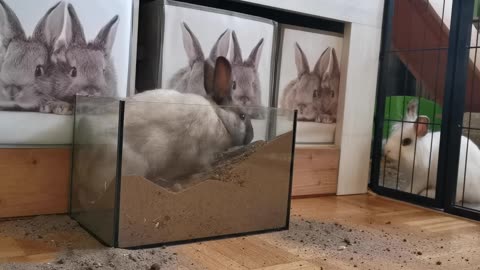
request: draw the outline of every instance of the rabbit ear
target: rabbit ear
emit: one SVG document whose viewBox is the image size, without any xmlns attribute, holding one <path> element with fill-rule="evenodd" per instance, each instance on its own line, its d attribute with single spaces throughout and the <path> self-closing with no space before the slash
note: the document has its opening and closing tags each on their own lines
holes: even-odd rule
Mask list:
<svg viewBox="0 0 480 270">
<path fill-rule="evenodd" d="M 234 64 L 242 64 L 243 62 L 243 60 L 241 50 L 236 33 L 234 31 L 232 32 L 233 46 L 232 44 L 233 48 L 231 55 L 231 63 Z"/>
<path fill-rule="evenodd" d="M 297 74 L 299 78 L 304 74 L 310 72 L 310 70 L 307 59 L 303 51 L 298 43 L 296 41 L 295 46 L 295 61 L 297 69 Z"/>
<path fill-rule="evenodd" d="M 335 50 L 334 48 L 328 47 L 322 54 L 316 64 L 314 68 L 315 72 L 323 79 L 325 78 L 329 78 L 333 76 L 336 76 L 340 74 L 339 65 Z"/>
<path fill-rule="evenodd" d="M 247 64 L 252 66 L 256 69 L 257 68 L 260 61 L 264 41 L 263 37 L 253 49 L 248 58 L 246 62 Z"/>
<path fill-rule="evenodd" d="M 67 17 L 65 13 L 65 2 L 62 1 L 51 7 L 38 23 L 33 33 L 33 38 L 42 42 L 49 47 L 57 47 L 57 43 L 61 40 L 63 44 L 71 38 L 70 25 L 70 21 Z"/>
<path fill-rule="evenodd" d="M 230 29 L 226 29 L 220 36 L 217 40 L 212 49 L 209 57 L 212 62 L 216 61 L 217 57 L 221 56 L 226 57 L 228 53 L 228 50 L 230 46 Z"/>
<path fill-rule="evenodd" d="M 416 133 L 418 137 L 422 137 L 426 135 L 428 132 L 428 125 L 430 121 L 430 119 L 426 116 L 419 116 L 416 121 L 415 126 Z"/>
<path fill-rule="evenodd" d="M 205 59 L 204 56 L 203 51 L 200 44 L 198 40 L 186 23 L 183 23 L 182 32 L 183 42 L 186 53 L 189 60 L 189 65 L 192 66 L 194 62 L 198 61 L 202 61 Z"/>
<path fill-rule="evenodd" d="M 229 62 L 226 58 L 222 57 L 218 57 L 216 61 L 215 66 L 213 80 L 213 91 L 211 95 L 216 104 L 220 105 L 224 105 L 229 104 L 229 101 L 231 101 L 231 95 L 232 75 L 232 71 L 231 66 Z"/>
<path fill-rule="evenodd" d="M 26 36 L 18 18 L 10 7 L 6 5 L 6 3 L 2 0 L 0 0 L 0 47 L 6 48 L 12 39 L 17 39 L 26 40 Z"/>
<path fill-rule="evenodd" d="M 116 15 L 107 23 L 107 25 L 102 28 L 95 39 L 93 43 L 96 46 L 103 50 L 106 55 L 110 55 L 112 50 L 115 39 L 117 29 L 119 22 L 119 17 L 120 16 Z"/>
<path fill-rule="evenodd" d="M 84 32 L 83 27 L 75 10 L 72 4 L 68 4 L 68 16 L 71 22 L 71 33 L 72 37 L 71 38 L 71 42 L 74 44 L 83 45 L 87 44 Z"/>
<path fill-rule="evenodd" d="M 405 116 L 405 120 L 413 121 L 418 118 L 417 117 L 418 105 L 418 100 L 419 99 L 415 98 L 408 103 L 407 108 L 406 114 Z"/>
</svg>

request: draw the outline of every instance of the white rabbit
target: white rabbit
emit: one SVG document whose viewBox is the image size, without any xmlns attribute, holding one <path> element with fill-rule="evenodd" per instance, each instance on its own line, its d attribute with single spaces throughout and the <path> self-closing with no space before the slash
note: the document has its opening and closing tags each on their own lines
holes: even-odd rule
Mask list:
<svg viewBox="0 0 480 270">
<path fill-rule="evenodd" d="M 410 179 L 413 173 L 413 179 L 403 191 L 426 196 L 428 191 L 428 197 L 434 198 L 437 180 L 438 160 L 441 132 L 432 132 L 428 130 L 429 118 L 425 116 L 417 116 L 418 100 L 414 99 L 408 104 L 407 112 L 405 118 L 406 123 L 399 123 L 394 126 L 384 148 L 384 154 L 389 161 L 400 162 L 400 171 Z M 480 150 L 474 142 L 463 136 L 461 139 L 460 158 L 458 172 L 458 179 L 455 202 L 480 203 Z M 466 177 L 464 180 L 465 166 L 467 161 L 467 166 Z M 468 160 L 466 161 L 467 152 L 468 145 Z M 463 198 L 463 190 L 466 191 Z"/>
<path fill-rule="evenodd" d="M 221 107 L 219 105 L 231 104 L 231 66 L 225 58 L 219 57 L 216 62 L 213 83 L 214 87 L 212 95 L 213 100 L 199 95 L 182 93 L 174 90 L 163 89 L 147 91 L 126 99 L 125 110 L 122 176 L 143 176 L 157 183 L 173 182 L 180 183 L 183 178 L 206 169 L 210 166 L 216 154 L 235 146 L 245 145 L 251 142 L 253 138 L 253 129 L 249 117 L 234 107 Z M 115 168 L 116 136 L 110 136 L 116 133 L 115 121 L 107 121 L 114 126 L 110 129 L 105 127 L 104 117 L 99 117 L 100 124 L 88 122 L 80 123 L 78 128 L 80 132 L 87 132 L 87 136 L 83 135 L 77 139 L 97 137 L 110 142 L 96 142 L 97 150 L 92 152 L 87 150 L 83 153 L 76 150 L 77 158 L 76 174 L 88 184 L 82 184 L 82 193 L 90 198 L 84 198 L 87 202 L 96 200 L 103 193 L 115 174 Z M 107 134 L 88 134 L 89 127 L 102 125 Z"/>
<path fill-rule="evenodd" d="M 64 102 L 55 100 L 53 96 L 53 80 L 52 76 L 53 64 L 50 59 L 50 54 L 53 49 L 53 44 L 62 35 L 62 27 L 64 23 L 65 6 L 65 2 L 60 2 L 50 8 L 38 23 L 31 37 L 27 37 L 18 18 L 8 5 L 2 0 L 0 2 L 0 110 L 24 110 L 28 111 L 64 114 L 71 113 L 71 108 L 69 104 Z"/>
<path fill-rule="evenodd" d="M 263 118 L 262 113 L 253 107 L 262 105 L 261 98 L 261 84 L 258 71 L 264 41 L 263 37 L 252 50 L 248 58 L 244 62 L 242 55 L 241 48 L 235 31 L 232 31 L 232 37 L 233 41 L 232 43 L 231 60 L 233 72 L 233 77 L 234 85 L 232 95 L 233 104 L 237 106 L 242 106 L 247 113 L 253 118 Z"/>
<path fill-rule="evenodd" d="M 202 48 L 197 38 L 186 23 L 182 23 L 182 29 L 183 45 L 189 61 L 188 66 L 185 67 L 176 72 L 168 82 L 168 88 L 174 89 L 184 93 L 192 93 L 204 96 L 208 95 L 205 88 L 204 78 L 208 76 L 208 81 L 212 81 L 213 71 L 217 57 L 221 56 L 226 57 L 229 48 L 230 40 L 230 31 L 228 29 L 221 34 L 213 46 L 208 59 L 205 58 Z"/>
</svg>

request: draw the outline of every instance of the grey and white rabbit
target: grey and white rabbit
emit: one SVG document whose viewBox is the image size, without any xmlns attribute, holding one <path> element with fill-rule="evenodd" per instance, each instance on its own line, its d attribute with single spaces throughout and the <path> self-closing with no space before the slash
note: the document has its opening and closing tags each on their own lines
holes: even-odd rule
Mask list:
<svg viewBox="0 0 480 270">
<path fill-rule="evenodd" d="M 428 126 L 430 121 L 427 116 L 417 115 L 418 107 L 418 100 L 414 99 L 409 102 L 404 120 L 409 122 L 399 123 L 393 126 L 392 131 L 384 147 L 384 153 L 388 161 L 400 162 L 400 170 L 410 181 L 413 174 L 413 179 L 403 191 L 430 197 L 435 198 L 441 132 L 430 132 Z M 461 141 L 457 188 L 456 193 L 456 203 L 462 201 L 469 203 L 480 203 L 480 150 L 476 144 L 465 136 L 462 136 Z M 465 167 L 467 171 L 464 179 Z M 463 189 L 465 192 L 463 199 Z M 468 161 L 466 159 L 468 153 Z"/>
<path fill-rule="evenodd" d="M 112 54 L 112 50 L 114 43 L 119 20 L 118 15 L 114 16 L 99 32 L 93 41 L 87 42 L 82 25 L 73 6 L 68 3 L 66 20 L 63 39 L 58 39 L 55 45 L 55 50 L 52 56 L 52 61 L 56 65 L 53 73 L 54 81 L 54 90 L 53 95 L 58 99 L 73 104 L 75 94 L 95 96 L 114 96 L 117 89 L 117 79 Z"/>
<path fill-rule="evenodd" d="M 27 37 L 18 18 L 10 7 L 4 1 L 0 0 L 0 110 L 27 111 L 64 114 L 70 113 L 71 109 L 68 103 L 55 100 L 53 96 L 53 81 L 52 74 L 54 65 L 51 61 L 50 56 L 55 42 L 62 34 L 62 27 L 64 23 L 65 2 L 60 2 L 50 8 L 37 24 L 31 37 Z"/>
<path fill-rule="evenodd" d="M 298 109 L 298 120 L 305 121 L 314 121 L 322 123 L 335 123 L 337 110 L 339 78 L 340 74 L 338 63 L 334 49 L 328 47 L 318 60 L 311 72 L 308 61 L 303 51 L 298 43 L 295 43 L 295 62 L 297 69 L 297 78 L 293 80 L 285 87 L 280 102 L 280 107 L 288 109 Z"/>
<path fill-rule="evenodd" d="M 217 57 L 225 57 L 227 56 L 230 43 L 230 30 L 225 30 L 219 37 L 212 48 L 209 56 L 206 60 L 202 48 L 197 38 L 186 23 L 183 23 L 181 28 L 184 48 L 188 59 L 188 66 L 182 68 L 175 73 L 169 81 L 167 85 L 168 88 L 177 90 L 184 93 L 192 93 L 204 96 L 208 95 L 205 88 L 204 78 L 208 76 L 208 81 L 213 81 L 213 71 Z"/>
<path fill-rule="evenodd" d="M 260 111 L 253 107 L 262 105 L 261 98 L 261 84 L 258 69 L 261 57 L 264 40 L 263 38 L 257 43 L 246 60 L 243 60 L 241 48 L 235 30 L 232 33 L 233 44 L 232 42 L 231 60 L 233 73 L 233 81 L 234 83 L 232 95 L 234 105 L 243 107 L 246 112 L 253 118 L 263 118 Z"/>
<path fill-rule="evenodd" d="M 122 176 L 143 176 L 157 183 L 172 182 L 181 184 L 181 180 L 189 175 L 208 169 L 216 154 L 235 146 L 245 145 L 251 142 L 253 138 L 253 128 L 249 117 L 235 107 L 220 107 L 231 102 L 231 67 L 227 59 L 220 57 L 216 60 L 213 80 L 210 84 L 213 88 L 209 98 L 195 94 L 183 93 L 173 90 L 162 89 L 146 91 L 126 99 L 125 109 Z M 102 140 L 111 140 L 110 143 L 96 143 L 104 146 L 109 149 L 96 148 L 98 150 L 85 154 L 79 153 L 79 165 L 76 172 L 83 179 L 95 182 L 84 186 L 89 192 L 80 192 L 85 195 L 84 201 L 95 201 L 107 188 L 114 175 L 115 158 L 116 148 L 116 136 L 97 135 Z M 100 125 L 88 121 L 79 127 L 79 131 L 88 130 L 84 127 Z M 107 167 L 100 170 L 91 170 L 98 167 L 100 163 Z M 116 134 L 116 125 L 112 129 L 112 134 Z M 89 133 L 85 138 L 92 138 Z M 92 178 L 91 173 L 97 174 Z M 103 172 L 110 172 L 109 176 Z M 100 121 L 105 118 L 100 117 Z"/>
</svg>

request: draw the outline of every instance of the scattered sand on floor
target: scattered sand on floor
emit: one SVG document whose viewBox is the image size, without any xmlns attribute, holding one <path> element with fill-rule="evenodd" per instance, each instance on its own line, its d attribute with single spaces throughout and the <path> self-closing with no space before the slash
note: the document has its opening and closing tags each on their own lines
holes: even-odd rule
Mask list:
<svg viewBox="0 0 480 270">
<path fill-rule="evenodd" d="M 18 240 L 19 239 L 30 245 L 39 246 L 43 246 L 42 250 L 49 250 L 60 254 L 53 262 L 40 264 L 19 263 L 3 264 L 0 261 L 0 270 L 75 270 L 114 269 L 125 270 L 150 269 L 152 265 L 156 264 L 161 268 L 151 268 L 154 269 L 176 269 L 176 254 L 167 248 L 160 248 L 144 250 L 131 250 L 108 248 L 103 246 L 94 239 L 75 222 L 66 216 L 41 216 L 13 221 L 0 221 L 0 239 L 4 237 L 10 237 Z"/>
<path fill-rule="evenodd" d="M 480 239 L 471 239 L 472 234 L 463 235 L 459 233 L 455 235 L 454 240 L 449 236 L 450 241 L 444 240 L 444 234 L 420 230 L 414 233 L 405 230 L 406 223 L 399 225 L 385 217 L 365 215 L 365 225 L 356 225 L 355 221 L 330 219 L 325 222 L 318 222 L 293 212 L 289 231 L 272 233 L 255 236 L 272 245 L 286 250 L 301 261 L 308 261 L 325 269 L 366 269 L 376 270 L 419 269 L 457 270 L 478 269 L 480 250 L 470 244 L 468 249 L 464 247 L 464 242 L 478 241 Z M 167 270 L 182 269 L 181 258 L 175 252 L 177 247 L 169 247 L 139 250 L 116 249 L 103 247 L 66 216 L 46 216 L 13 221 L 0 221 L 0 237 L 12 237 L 16 239 L 29 239 L 37 243 L 49 244 L 61 234 L 67 234 L 77 236 L 67 241 L 60 241 L 50 244 L 62 253 L 50 263 L 36 264 L 0 264 L 1 270 L 50 270 L 54 269 L 65 270 L 87 270 L 103 269 L 136 270 L 163 269 Z M 206 269 L 196 266 L 191 269 Z M 470 237 L 466 241 L 463 237 Z"/>
<path fill-rule="evenodd" d="M 317 262 L 325 269 L 369 269 L 374 270 L 401 269 L 479 269 L 478 261 L 472 262 L 472 258 L 478 258 L 480 251 L 475 249 L 464 251 L 461 246 L 461 241 L 457 241 L 453 244 L 443 240 L 440 234 L 432 234 L 426 231 L 420 231 L 416 234 L 402 232 L 395 224 L 388 220 L 381 224 L 370 222 L 371 226 L 353 226 L 350 221 L 326 222 L 311 221 L 299 215 L 292 214 L 290 230 L 261 236 L 262 240 L 279 247 L 286 248 L 290 252 L 297 255 L 300 259 Z M 444 255 L 451 249 L 451 256 Z"/>
</svg>

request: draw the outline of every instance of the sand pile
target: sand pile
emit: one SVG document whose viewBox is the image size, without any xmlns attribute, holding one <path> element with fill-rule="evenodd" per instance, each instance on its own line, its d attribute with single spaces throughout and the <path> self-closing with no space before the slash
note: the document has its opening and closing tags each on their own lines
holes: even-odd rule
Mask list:
<svg viewBox="0 0 480 270">
<path fill-rule="evenodd" d="M 119 242 L 121 247 L 139 246 L 239 233 L 270 229 L 278 229 L 286 226 L 289 195 L 292 131 L 269 142 L 257 142 L 245 147 L 231 150 L 218 156 L 210 171 L 195 175 L 186 181 L 182 181 L 182 188 L 175 190 L 158 185 L 140 176 L 128 176 L 122 177 L 120 220 L 120 233 Z"/>
</svg>

